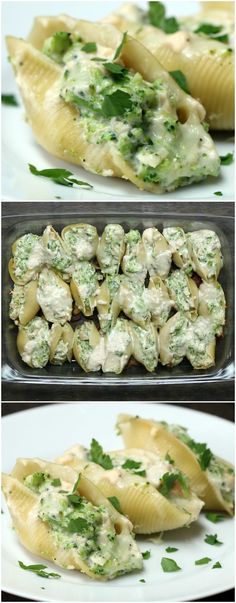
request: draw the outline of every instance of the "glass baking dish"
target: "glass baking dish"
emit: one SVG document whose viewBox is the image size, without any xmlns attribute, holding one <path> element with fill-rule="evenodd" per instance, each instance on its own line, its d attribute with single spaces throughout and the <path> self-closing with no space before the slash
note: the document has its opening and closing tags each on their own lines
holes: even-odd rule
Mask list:
<svg viewBox="0 0 236 603">
<path fill-rule="evenodd" d="M 60 392 L 62 387 L 67 393 L 70 400 L 70 392 L 76 387 L 76 399 L 80 399 L 80 391 L 89 391 L 90 399 L 96 399 L 99 391 L 105 392 L 113 386 L 124 386 L 132 391 L 132 387 L 139 391 L 140 386 L 144 386 L 147 393 L 149 388 L 159 386 L 168 387 L 189 385 L 196 388 L 201 384 L 219 383 L 232 381 L 234 376 L 233 351 L 233 282 L 234 266 L 232 257 L 234 246 L 234 220 L 231 216 L 200 214 L 186 213 L 186 203 L 172 203 L 168 210 L 168 203 L 151 203 L 152 210 L 144 203 L 138 212 L 134 203 L 127 204 L 127 211 L 124 203 L 121 210 L 118 203 L 116 209 L 109 203 L 93 203 L 93 211 L 90 204 L 74 203 L 35 203 L 31 215 L 26 201 L 19 205 L 22 207 L 22 214 L 9 215 L 6 208 L 2 221 L 3 233 L 3 334 L 2 381 L 17 385 L 17 389 L 21 385 L 47 386 L 48 399 L 61 399 L 55 395 L 55 385 Z M 47 224 L 52 224 L 58 232 L 66 225 L 74 222 L 87 222 L 96 226 L 100 235 L 107 222 L 121 223 L 126 231 L 131 228 L 143 229 L 155 225 L 161 230 L 166 226 L 177 225 L 189 231 L 204 228 L 214 229 L 221 239 L 224 262 L 219 278 L 225 292 L 227 303 L 226 324 L 223 337 L 217 340 L 215 366 L 209 369 L 197 371 L 193 369 L 187 360 L 173 368 L 164 367 L 159 364 L 155 372 L 149 374 L 142 365 L 131 366 L 126 368 L 121 375 L 97 373 L 85 374 L 75 361 L 61 366 L 48 365 L 40 370 L 32 369 L 23 363 L 16 349 L 16 328 L 8 316 L 9 294 L 11 286 L 7 265 L 11 255 L 11 245 L 19 237 L 29 231 L 40 235 Z M 173 207 L 177 209 L 173 217 Z M 5 208 L 11 204 L 4 203 Z M 35 399 L 41 399 L 39 394 Z"/>
</svg>

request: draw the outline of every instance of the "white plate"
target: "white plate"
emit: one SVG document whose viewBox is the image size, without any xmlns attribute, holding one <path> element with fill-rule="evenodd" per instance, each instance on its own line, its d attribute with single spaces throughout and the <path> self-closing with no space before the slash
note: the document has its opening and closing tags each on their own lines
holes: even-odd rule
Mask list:
<svg viewBox="0 0 236 603">
<path fill-rule="evenodd" d="M 171 193 L 166 193 L 162 196 L 157 197 L 147 192 L 141 192 L 134 186 L 119 179 L 106 178 L 85 172 L 82 168 L 59 160 L 49 154 L 36 144 L 30 128 L 24 120 L 24 110 L 22 105 L 17 108 L 2 105 L 2 155 L 3 159 L 2 172 L 3 179 L 2 190 L 2 195 L 5 200 L 42 200 L 55 199 L 58 195 L 61 199 L 80 200 L 108 200 L 113 198 L 120 200 L 127 198 L 131 201 L 147 199 L 151 200 L 164 198 L 166 200 L 234 200 L 234 166 L 222 166 L 221 175 L 216 179 L 209 178 L 207 182 L 178 189 Z M 3 2 L 3 39 L 8 34 L 26 38 L 34 17 L 41 14 L 55 15 L 63 12 L 79 18 L 98 20 L 119 6 L 122 2 L 92 2 L 87 0 L 78 2 L 21 2 Z M 93 185 L 93 189 L 88 191 L 77 188 L 67 188 L 55 184 L 43 178 L 37 178 L 30 173 L 26 165 L 31 162 L 39 169 L 57 167 L 64 167 L 70 169 L 80 179 L 85 180 Z M 5 93 L 15 93 L 20 101 L 11 66 L 7 60 L 7 54 L 3 42 L 3 61 L 2 88 Z M 199 8 L 199 2 L 175 2 L 165 2 L 170 14 L 182 15 L 196 12 Z M 229 139 L 230 133 L 214 135 L 220 156 L 234 151 L 233 142 Z M 224 196 L 218 197 L 213 194 L 217 191 L 221 191 Z M 138 3 L 146 7 L 145 2 Z"/>
<path fill-rule="evenodd" d="M 20 596 L 41 601 L 118 602 L 183 601 L 206 597 L 223 591 L 233 587 L 234 564 L 233 555 L 233 519 L 228 518 L 217 524 L 210 523 L 202 513 L 198 522 L 189 527 L 164 533 L 163 542 L 154 545 L 146 538 L 139 538 L 141 550 L 151 550 L 151 558 L 144 562 L 144 571 L 121 577 L 105 584 L 94 582 L 78 573 L 56 569 L 62 575 L 59 581 L 42 579 L 19 568 L 17 561 L 21 560 L 27 564 L 40 563 L 40 558 L 28 553 L 19 543 L 13 531 L 6 506 L 3 501 L 2 530 L 2 589 Z M 93 403 L 44 405 L 38 408 L 9 415 L 3 419 L 3 470 L 8 473 L 19 456 L 33 457 L 37 456 L 52 460 L 66 449 L 77 442 L 88 446 L 93 436 L 107 449 L 122 448 L 121 438 L 116 435 L 114 426 L 118 412 L 126 412 L 135 415 L 178 423 L 189 428 L 192 436 L 199 441 L 206 442 L 215 453 L 233 462 L 233 424 L 219 418 L 169 404 L 105 403 Z M 164 574 L 159 563 L 163 556 L 169 556 L 165 551 L 166 546 L 176 546 L 180 551 L 170 555 L 183 569 L 176 574 Z M 219 540 L 224 543 L 219 547 L 206 544 L 204 538 L 206 533 L 217 533 Z M 213 560 L 209 565 L 195 567 L 194 561 L 207 555 Z M 216 560 L 222 563 L 222 569 L 211 569 Z M 56 571 L 54 564 L 46 562 L 52 571 Z M 139 583 L 144 577 L 146 584 Z"/>
</svg>

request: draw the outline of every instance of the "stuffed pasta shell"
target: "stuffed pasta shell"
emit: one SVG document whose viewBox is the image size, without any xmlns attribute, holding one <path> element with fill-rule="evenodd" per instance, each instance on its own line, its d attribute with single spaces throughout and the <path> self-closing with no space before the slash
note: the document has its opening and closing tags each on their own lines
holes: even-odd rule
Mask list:
<svg viewBox="0 0 236 603">
<path fill-rule="evenodd" d="M 120 288 L 121 280 L 121 275 L 107 275 L 105 279 L 100 287 L 96 297 L 96 305 L 98 313 L 99 322 L 101 330 L 105 333 L 111 328 L 115 325 L 116 320 L 120 312 L 119 292 Z"/>
<path fill-rule="evenodd" d="M 74 333 L 72 328 L 69 323 L 65 323 L 63 326 L 57 323 L 54 323 L 51 328 L 50 335 L 50 360 L 51 364 L 59 365 L 63 365 L 67 360 L 71 363 L 73 353 L 73 349 Z"/>
<path fill-rule="evenodd" d="M 39 317 L 35 317 L 24 326 L 20 324 L 17 337 L 17 349 L 24 363 L 28 364 L 32 368 L 43 368 L 49 362 L 50 348 L 50 333 L 48 324 L 44 318 Z"/>
<path fill-rule="evenodd" d="M 213 326 L 209 319 L 202 316 L 198 316 L 195 321 L 192 321 L 189 327 L 187 335 L 186 356 L 195 370 L 196 369 L 205 369 L 209 368 L 215 364 L 215 348 L 216 344 L 214 327 Z"/>
<path fill-rule="evenodd" d="M 71 224 L 63 228 L 61 235 L 62 239 L 65 243 L 71 255 L 75 260 L 84 261 L 89 261 L 95 257 L 98 244 L 98 238 L 97 229 L 93 225 L 80 223 L 82 224 Z"/>
<path fill-rule="evenodd" d="M 12 246 L 12 250 L 13 258 L 10 259 L 9 264 L 9 273 L 14 283 L 18 285 L 24 285 L 33 279 L 37 278 L 38 274 L 45 262 L 45 255 L 42 243 L 42 238 L 39 236 L 31 233 L 27 233 L 15 241 Z"/>
<path fill-rule="evenodd" d="M 151 314 L 149 306 L 149 299 L 147 290 L 139 281 L 131 280 L 128 278 L 122 278 L 119 291 L 119 301 L 120 307 L 123 311 L 132 321 L 144 329 L 149 322 L 151 318 Z"/>
<path fill-rule="evenodd" d="M 198 306 L 198 288 L 194 280 L 185 274 L 184 270 L 173 270 L 170 274 L 166 280 L 166 284 L 170 297 L 175 303 L 175 308 L 179 311 L 184 313 L 190 318 L 196 318 L 197 314 Z"/>
<path fill-rule="evenodd" d="M 122 226 L 118 224 L 109 224 L 105 226 L 105 227 L 97 248 L 97 257 L 99 265 L 101 270 L 104 275 L 114 275 L 118 274 L 122 257 L 124 253 L 125 247 L 124 239 L 125 235 L 124 230 Z"/>
<path fill-rule="evenodd" d="M 205 229 L 187 233 L 187 240 L 192 263 L 194 269 L 203 280 L 217 279 L 220 271 L 223 265 L 223 260 L 221 250 L 221 243 L 219 237 L 214 231 Z"/>
<path fill-rule="evenodd" d="M 156 369 L 158 362 L 158 355 L 159 349 L 158 336 L 157 331 L 154 325 L 150 323 L 144 328 L 142 328 L 136 324 L 131 322 L 130 327 L 133 345 L 132 355 L 139 363 L 143 364 L 148 371 L 152 372 Z"/>
<path fill-rule="evenodd" d="M 23 546 L 31 552 L 45 559 L 51 560 L 60 567 L 70 570 L 78 570 L 94 579 L 107 580 L 128 572 L 142 568 L 142 556 L 132 534 L 132 525 L 127 518 L 119 514 L 94 483 L 90 482 L 82 472 L 79 476 L 73 469 L 38 459 L 19 459 L 11 474 L 3 474 L 2 482 L 3 490 L 12 519 L 14 528 Z"/>
<path fill-rule="evenodd" d="M 221 336 L 223 332 L 223 328 L 225 324 L 225 318 L 226 302 L 224 292 L 219 282 L 205 282 L 203 281 L 199 288 L 199 306 L 198 311 L 199 315 L 209 319 L 213 327 L 214 332 L 217 336 Z"/>
<path fill-rule="evenodd" d="M 46 251 L 46 257 L 47 265 L 52 268 L 56 271 L 62 273 L 62 274 L 66 281 L 70 278 L 70 274 L 72 269 L 72 264 L 71 257 L 69 256 L 61 238 L 59 235 L 51 225 L 48 225 L 44 231 L 42 237 L 42 243 Z"/>
<path fill-rule="evenodd" d="M 103 362 L 102 367 L 103 372 L 109 372 L 117 374 L 121 373 L 127 364 L 132 354 L 132 339 L 130 329 L 129 321 L 123 318 L 118 318 L 114 326 L 105 336 L 105 357 Z"/>
<path fill-rule="evenodd" d="M 24 103 L 28 119 L 38 143 L 51 154 L 81 166 L 85 169 L 107 177 L 119 177 L 130 181 L 140 189 L 158 193 L 203 180 L 209 176 L 218 177 L 220 166 L 219 156 L 212 140 L 203 125 L 205 112 L 201 104 L 183 91 L 153 55 L 138 41 L 127 35 L 123 37 L 117 29 L 107 24 L 77 21 L 65 16 L 55 17 L 41 17 L 36 20 L 28 41 L 11 37 L 7 38 L 8 51 Z M 93 44 L 91 53 L 86 52 L 87 43 Z M 41 78 L 35 77 L 40 70 Z"/>
<path fill-rule="evenodd" d="M 167 321 L 169 317 L 171 310 L 174 305 L 174 301 L 170 297 L 166 285 L 159 276 L 150 278 L 146 294 L 148 298 L 148 303 L 151 314 L 152 321 L 157 328 L 162 327 Z"/>
<path fill-rule="evenodd" d="M 74 335 L 73 352 L 78 363 L 85 372 L 92 372 L 100 370 L 103 363 L 105 355 L 104 346 L 104 338 L 99 333 L 95 325 L 92 321 L 86 321 L 76 328 Z"/>
<path fill-rule="evenodd" d="M 187 243 L 187 237 L 183 229 L 180 227 L 171 226 L 173 227 L 167 227 L 163 229 L 163 235 L 169 244 L 172 251 L 174 264 L 179 268 L 183 268 L 188 275 L 192 272 L 192 264 L 190 255 Z"/>
<path fill-rule="evenodd" d="M 77 263 L 75 268 L 72 274 L 72 278 L 70 283 L 70 287 L 72 295 L 76 303 L 77 308 L 86 316 L 92 316 L 96 303 L 96 296 L 99 290 L 98 285 L 99 280 L 101 277 L 94 266 L 94 265 L 87 261 L 82 261 Z"/>
<path fill-rule="evenodd" d="M 72 311 L 72 298 L 69 285 L 62 280 L 53 270 L 44 267 L 39 276 L 37 292 L 37 300 L 42 310 L 45 317 L 48 321 L 53 323 L 56 322 L 63 324 L 71 319 Z"/>
<path fill-rule="evenodd" d="M 77 471 L 82 471 L 87 478 L 97 485 L 103 494 L 107 497 L 116 497 L 122 513 L 128 516 L 133 525 L 135 532 L 139 534 L 148 534 L 166 530 L 170 530 L 188 525 L 197 519 L 203 504 L 191 490 L 187 478 L 170 462 L 159 455 L 149 451 L 135 448 L 104 453 L 99 443 L 93 439 L 85 457 L 84 450 L 73 447 L 72 451 L 68 450 L 55 462 L 71 466 Z"/>
<path fill-rule="evenodd" d="M 40 308 L 37 299 L 37 280 L 31 281 L 25 285 L 18 285 L 14 284 L 13 290 L 11 292 L 11 297 L 9 309 L 9 316 L 16 324 L 20 324 L 24 326 L 31 320 L 33 319 L 38 312 Z"/>
<path fill-rule="evenodd" d="M 205 443 L 200 443 L 191 438 L 187 430 L 181 426 L 168 424 L 164 421 L 160 422 L 134 417 L 127 415 L 119 415 L 117 423 L 117 426 L 123 438 L 125 445 L 128 449 L 133 446 L 142 447 L 158 454 L 164 459 L 167 454 L 174 460 L 177 467 L 189 478 L 191 487 L 205 503 L 204 509 L 225 511 L 231 515 L 233 514 L 234 506 L 234 468 L 232 464 L 214 455 Z"/>
<path fill-rule="evenodd" d="M 157 228 L 151 227 L 153 228 L 148 228 L 143 231 L 142 238 L 144 244 L 146 255 L 146 264 L 149 275 L 152 277 L 158 276 L 164 279 L 168 276 L 170 270 L 172 259 L 172 252 L 169 246 L 164 237 Z"/>
<path fill-rule="evenodd" d="M 130 230 L 125 236 L 125 245 L 126 243 L 125 252 L 122 261 L 121 265 L 123 273 L 130 279 L 144 283 L 147 274 L 146 255 L 145 247 L 140 232 L 137 230 Z"/>
<path fill-rule="evenodd" d="M 163 365 L 174 366 L 179 364 L 183 359 L 186 354 L 187 345 L 189 333 L 190 322 L 186 315 L 180 312 L 176 312 L 163 326 L 159 332 L 160 360 Z"/>
</svg>

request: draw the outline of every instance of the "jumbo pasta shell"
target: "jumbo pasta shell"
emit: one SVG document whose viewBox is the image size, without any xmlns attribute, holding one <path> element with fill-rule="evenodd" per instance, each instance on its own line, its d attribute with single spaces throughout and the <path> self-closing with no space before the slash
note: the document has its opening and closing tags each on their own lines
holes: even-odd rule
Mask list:
<svg viewBox="0 0 236 603">
<path fill-rule="evenodd" d="M 31 320 L 35 317 L 38 312 L 40 307 L 37 301 L 37 281 L 31 281 L 24 286 L 14 285 L 13 291 L 11 292 L 12 296 L 10 304 L 10 310 L 9 314 L 11 319 L 19 323 L 24 326 Z M 19 295 L 20 300 L 20 304 L 18 307 L 17 299 Z"/>
<path fill-rule="evenodd" d="M 53 478 L 64 480 L 73 486 L 79 475 L 70 468 L 37 459 L 18 459 L 11 475 L 3 474 L 2 482 L 3 490 L 13 522 L 14 527 L 22 544 L 31 552 L 52 561 L 59 566 L 68 569 L 77 569 L 94 579 L 104 580 L 106 577 L 93 572 L 85 560 L 81 559 L 74 548 L 63 548 L 55 537 L 53 531 L 47 523 L 46 524 L 38 518 L 39 497 L 23 484 L 24 478 L 35 472 L 46 472 Z M 96 506 L 102 505 L 108 509 L 116 530 L 120 542 L 123 537 L 131 540 L 130 534 L 131 530 L 131 525 L 126 518 L 121 516 L 93 483 L 81 474 L 75 491 Z M 133 547 L 138 550 L 132 539 Z M 139 568 L 143 565 L 140 559 Z"/>
<path fill-rule="evenodd" d="M 74 224 L 70 224 L 64 227 L 61 233 L 61 237 L 71 254 L 75 256 L 77 260 L 81 261 L 85 260 L 90 261 L 96 254 L 99 239 L 96 227 L 89 224 L 81 223 L 76 223 Z M 70 234 L 74 234 L 75 243 L 70 242 Z"/>
<path fill-rule="evenodd" d="M 67 345 L 66 359 L 71 362 L 73 354 L 73 349 L 74 331 L 69 323 L 65 323 L 63 326 L 55 322 L 52 326 L 50 334 L 50 362 L 54 364 L 55 362 L 55 354 L 60 340 Z"/>
<path fill-rule="evenodd" d="M 134 447 L 138 447 L 158 453 L 164 458 L 167 453 L 174 459 L 177 466 L 189 479 L 191 487 L 196 493 L 205 503 L 204 509 L 219 511 L 225 511 L 231 515 L 233 514 L 233 505 L 226 502 L 223 498 L 219 490 L 210 479 L 209 472 L 202 470 L 195 455 L 188 446 L 182 442 L 165 428 L 162 424 L 155 421 L 122 414 L 118 416 L 117 425 L 122 436 L 126 448 Z"/>
</svg>

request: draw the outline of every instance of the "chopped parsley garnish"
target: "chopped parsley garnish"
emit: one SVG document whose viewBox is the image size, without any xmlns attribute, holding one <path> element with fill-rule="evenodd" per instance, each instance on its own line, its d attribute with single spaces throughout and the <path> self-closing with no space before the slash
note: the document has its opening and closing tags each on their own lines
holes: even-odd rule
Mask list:
<svg viewBox="0 0 236 603">
<path fill-rule="evenodd" d="M 190 94 L 190 91 L 188 86 L 186 77 L 182 71 L 180 70 L 173 70 L 175 71 L 170 71 L 169 73 L 179 86 L 185 93 Z"/>
<path fill-rule="evenodd" d="M 1 100 L 2 104 L 5 104 L 11 106 L 18 106 L 19 104 L 14 94 L 1 94 Z"/>
<path fill-rule="evenodd" d="M 144 470 L 139 470 L 142 464 L 143 463 L 135 461 L 132 459 L 125 459 L 127 460 L 123 463 L 122 468 L 127 469 L 125 470 L 130 470 L 133 474 L 138 475 L 144 477 L 146 477 L 146 471 Z"/>
<path fill-rule="evenodd" d="M 32 476 L 31 481 L 31 485 L 32 487 L 37 489 L 43 484 L 46 479 L 47 476 L 42 472 L 35 472 Z"/>
<path fill-rule="evenodd" d="M 78 496 L 80 495 L 74 494 L 69 494 L 67 497 L 69 502 L 73 504 L 75 506 L 81 506 L 82 501 L 82 497 Z"/>
<path fill-rule="evenodd" d="M 213 455 L 211 451 L 207 446 L 205 443 L 199 443 L 190 438 L 188 434 L 186 433 L 181 433 L 179 434 L 178 435 L 178 439 L 188 446 L 194 453 L 196 456 L 202 470 L 205 471 L 209 465 L 211 460 L 213 457 Z"/>
<path fill-rule="evenodd" d="M 217 523 L 225 519 L 226 517 L 225 515 L 217 513 L 211 512 L 206 512 L 206 518 L 213 523 Z"/>
<path fill-rule="evenodd" d="M 204 557 L 200 559 L 196 561 L 195 560 L 195 565 L 204 565 L 209 563 L 210 561 L 211 563 L 211 558 L 205 557 Z"/>
<path fill-rule="evenodd" d="M 76 491 L 77 490 L 80 479 L 80 474 L 79 474 L 77 479 L 74 485 L 73 486 L 72 493 L 73 495 Z"/>
<path fill-rule="evenodd" d="M 222 156 L 220 156 L 221 165 L 229 165 L 233 163 L 234 159 L 233 153 L 227 153 L 226 155 Z"/>
<path fill-rule="evenodd" d="M 81 517 L 79 517 L 75 519 L 70 519 L 69 523 L 66 529 L 70 532 L 73 533 L 83 533 L 87 531 L 89 526 L 87 520 Z"/>
<path fill-rule="evenodd" d="M 37 575 L 44 578 L 53 578 L 58 579 L 62 576 L 56 573 L 51 573 L 44 571 L 47 567 L 47 566 L 41 564 L 31 565 L 25 565 L 22 561 L 18 561 L 19 566 L 23 569 L 29 571 L 33 572 Z"/>
<path fill-rule="evenodd" d="M 134 471 L 133 473 L 136 475 L 138 475 L 142 477 L 146 477 L 146 470 L 143 470 L 139 471 Z"/>
<path fill-rule="evenodd" d="M 38 176 L 49 178 L 56 183 L 64 186 L 71 187 L 75 184 L 79 186 L 91 189 L 93 186 L 86 182 L 78 180 L 70 177 L 73 176 L 73 173 L 66 169 L 61 168 L 57 168 L 38 170 L 33 164 L 28 164 L 29 170 L 33 175 Z"/>
<path fill-rule="evenodd" d="M 219 41 L 223 43 L 227 43 L 229 42 L 229 38 L 228 34 L 216 35 L 219 34 L 222 30 L 222 26 L 219 26 L 208 23 L 201 23 L 197 28 L 194 32 L 194 33 L 206 35 L 212 39 Z"/>
<path fill-rule="evenodd" d="M 222 566 L 220 562 L 216 562 L 213 566 L 212 569 L 217 568 L 222 568 Z"/>
<path fill-rule="evenodd" d="M 213 195 L 219 196 L 223 196 L 223 193 L 221 191 L 217 191 L 213 193 L 215 194 Z"/>
<path fill-rule="evenodd" d="M 175 572 L 181 570 L 181 569 L 174 560 L 169 558 L 163 557 L 161 560 L 161 566 L 164 572 Z"/>
<path fill-rule="evenodd" d="M 168 546 L 165 550 L 167 551 L 165 552 L 172 553 L 178 551 L 179 549 L 175 547 Z"/>
<path fill-rule="evenodd" d="M 105 62 L 104 65 L 105 69 L 111 73 L 117 76 L 124 76 L 128 71 L 125 67 L 117 63 L 115 63 Z"/>
<path fill-rule="evenodd" d="M 108 499 L 115 509 L 120 513 L 122 513 L 121 509 L 120 502 L 116 496 L 110 496 L 112 497 L 108 497 Z"/>
<path fill-rule="evenodd" d="M 114 55 L 113 60 L 116 60 L 120 55 L 126 42 L 127 36 L 127 32 L 124 32 L 122 38 L 122 39 L 116 50 Z"/>
<path fill-rule="evenodd" d="M 165 456 L 165 460 L 169 462 L 169 463 L 173 465 L 175 462 L 170 456 L 168 452 L 167 452 Z"/>
<path fill-rule="evenodd" d="M 150 1 L 149 4 L 148 17 L 150 24 L 154 26 L 163 30 L 166 34 L 170 34 L 175 32 L 179 30 L 179 25 L 177 19 L 174 17 L 166 17 L 166 12 L 165 7 L 162 2 L 156 1 Z"/>
<path fill-rule="evenodd" d="M 180 485 L 183 491 L 183 492 L 186 496 L 189 495 L 189 489 L 186 478 L 179 472 L 168 473 L 168 472 L 162 476 L 161 481 L 160 487 L 158 489 L 161 494 L 167 498 L 169 494 L 172 489 L 176 484 Z"/>
<path fill-rule="evenodd" d="M 206 534 L 204 541 L 205 542 L 210 545 L 216 545 L 218 546 L 223 544 L 223 542 L 219 541 L 217 535 L 218 534 L 210 535 Z"/>
<path fill-rule="evenodd" d="M 102 115 L 105 117 L 112 117 L 119 116 L 123 115 L 124 111 L 128 110 L 132 108 L 132 103 L 130 94 L 119 89 L 109 95 L 105 95 L 101 108 Z"/>
<path fill-rule="evenodd" d="M 90 445 L 89 458 L 91 461 L 101 466 L 106 470 L 112 469 L 113 468 L 113 464 L 111 459 L 109 455 L 104 453 L 102 446 L 94 439 L 92 439 L 92 441 Z"/>
<path fill-rule="evenodd" d="M 54 478 L 56 479 L 53 479 L 51 483 L 53 485 L 51 486 L 57 487 L 61 486 L 61 480 L 58 478 Z"/>
<path fill-rule="evenodd" d="M 92 53 L 97 51 L 97 46 L 95 42 L 89 42 L 85 44 L 81 49 L 83 52 L 88 53 Z"/>
<path fill-rule="evenodd" d="M 142 552 L 142 555 L 143 559 L 147 560 L 148 559 L 149 559 L 151 555 L 151 551 L 149 550 L 144 551 L 146 552 Z"/>
<path fill-rule="evenodd" d="M 146 583 L 145 579 L 140 579 L 139 582 L 144 583 Z"/>
</svg>

